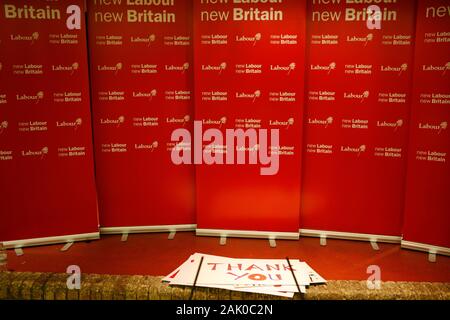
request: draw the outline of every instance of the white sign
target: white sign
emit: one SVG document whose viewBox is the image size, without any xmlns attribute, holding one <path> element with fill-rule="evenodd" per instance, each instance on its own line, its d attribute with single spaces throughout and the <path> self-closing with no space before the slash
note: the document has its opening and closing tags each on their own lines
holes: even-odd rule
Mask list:
<svg viewBox="0 0 450 320">
<path fill-rule="evenodd" d="M 285 297 L 293 297 L 295 292 L 306 293 L 306 285 L 323 283 L 327 282 L 307 264 L 298 260 L 289 260 L 291 267 L 286 259 L 238 259 L 197 253 L 192 255 L 178 268 L 162 280 L 168 282 L 172 285 L 186 285 L 191 286 L 195 285 L 201 287 L 209 287 L 225 289 L 237 291 L 270 294 Z"/>
</svg>

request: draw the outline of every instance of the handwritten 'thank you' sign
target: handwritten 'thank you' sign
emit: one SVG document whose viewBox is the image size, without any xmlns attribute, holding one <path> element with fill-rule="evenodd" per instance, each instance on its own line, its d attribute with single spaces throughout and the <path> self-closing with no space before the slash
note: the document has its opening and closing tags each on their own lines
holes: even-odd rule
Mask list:
<svg viewBox="0 0 450 320">
<path fill-rule="evenodd" d="M 281 296 L 292 297 L 295 292 L 306 292 L 306 286 L 316 283 L 323 283 L 327 282 L 307 264 L 298 260 L 292 260 L 288 261 L 284 259 L 238 259 L 197 253 L 193 255 L 184 263 L 163 280 L 173 285 L 193 285 L 197 276 L 196 286 L 205 287 L 212 287 L 240 291 L 272 294 Z M 200 267 L 200 261 L 203 256 L 203 260 Z"/>
</svg>

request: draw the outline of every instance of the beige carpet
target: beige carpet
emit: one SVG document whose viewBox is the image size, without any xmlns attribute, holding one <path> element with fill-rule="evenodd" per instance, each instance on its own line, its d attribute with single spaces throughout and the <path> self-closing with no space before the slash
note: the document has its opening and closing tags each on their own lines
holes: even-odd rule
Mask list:
<svg viewBox="0 0 450 320">
<path fill-rule="evenodd" d="M 68 290 L 66 283 L 68 274 L 19 272 L 1 272 L 0 277 L 0 299 L 53 300 L 174 300 L 188 299 L 191 292 L 191 287 L 180 287 L 174 288 L 160 282 L 162 277 L 142 276 L 125 276 L 86 274 L 81 277 L 81 290 Z M 382 282 L 380 290 L 368 290 L 365 281 L 329 281 L 326 285 L 310 286 L 305 295 L 296 295 L 294 299 L 317 300 L 324 300 L 397 299 L 407 300 L 412 299 L 429 299 L 450 300 L 450 283 L 404 282 Z M 257 294 L 234 292 L 226 290 L 205 288 L 197 288 L 194 295 L 194 299 L 247 300 L 256 300 L 279 299 L 273 296 Z"/>
</svg>

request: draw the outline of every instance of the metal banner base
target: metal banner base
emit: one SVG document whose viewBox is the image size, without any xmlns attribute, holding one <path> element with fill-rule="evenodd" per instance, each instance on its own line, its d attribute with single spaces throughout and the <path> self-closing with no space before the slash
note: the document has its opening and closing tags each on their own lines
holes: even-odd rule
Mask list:
<svg viewBox="0 0 450 320">
<path fill-rule="evenodd" d="M 100 238 L 100 234 L 97 232 L 89 233 L 73 235 L 68 235 L 51 237 L 35 238 L 33 239 L 15 240 L 3 242 L 4 247 L 8 249 L 9 248 L 19 248 L 31 246 L 35 246 L 55 244 L 65 243 L 78 241 L 95 240 Z"/>
<path fill-rule="evenodd" d="M 319 237 L 331 239 L 357 240 L 362 241 L 380 242 L 391 243 L 395 243 L 399 244 L 401 241 L 401 236 L 392 236 L 380 235 L 357 233 L 341 232 L 320 230 L 300 229 L 300 236 L 313 237 Z"/>
<path fill-rule="evenodd" d="M 250 238 L 271 239 L 278 240 L 282 239 L 287 240 L 298 240 L 300 235 L 296 232 L 282 232 L 260 231 L 234 230 L 212 229 L 196 229 L 196 235 L 199 236 L 231 237 Z"/>
<path fill-rule="evenodd" d="M 120 234 L 129 233 L 127 234 L 136 233 L 149 233 L 181 231 L 195 231 L 197 225 L 193 224 L 188 224 L 184 225 L 170 225 L 148 226 L 135 226 L 113 227 L 100 227 L 100 234 Z"/>
<path fill-rule="evenodd" d="M 435 246 L 427 244 L 420 243 L 402 240 L 401 243 L 401 247 L 407 249 L 416 250 L 434 254 L 439 254 L 443 255 L 450 256 L 450 248 L 445 247 Z"/>
</svg>

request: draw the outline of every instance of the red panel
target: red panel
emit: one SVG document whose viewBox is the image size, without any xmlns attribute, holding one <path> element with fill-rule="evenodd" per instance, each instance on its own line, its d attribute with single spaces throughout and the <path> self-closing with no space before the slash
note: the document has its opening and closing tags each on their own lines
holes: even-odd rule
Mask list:
<svg viewBox="0 0 450 320">
<path fill-rule="evenodd" d="M 94 180 L 87 60 L 83 1 L 60 1 L 56 4 L 45 1 L 1 1 L 0 25 L 0 121 L 2 125 L 0 132 L 0 200 L 2 207 L 0 214 L 0 241 L 7 241 L 97 232 L 98 226 L 96 194 Z M 70 30 L 66 25 L 68 5 L 78 5 L 81 28 Z M 39 19 L 38 9 L 47 8 L 43 19 Z M 34 13 L 30 13 L 31 8 L 35 9 Z M 23 10 L 27 5 L 29 11 Z M 22 16 L 18 14 L 22 8 Z"/>
<path fill-rule="evenodd" d="M 191 37 L 192 9 L 189 1 L 176 1 L 175 5 L 165 6 L 129 5 L 98 1 L 89 1 L 89 38 L 91 65 L 94 135 L 101 227 L 108 227 L 195 224 L 194 199 L 194 166 L 177 166 L 172 163 L 170 137 L 173 130 L 180 127 L 191 128 L 193 118 Z M 134 18 L 147 12 L 156 20 L 156 15 L 166 12 L 164 23 L 149 22 L 150 15 L 145 15 L 146 19 L 134 23 Z M 184 99 L 173 99 L 178 91 L 185 91 Z M 186 115 L 191 120 L 184 122 Z M 188 62 L 188 68 L 182 68 Z"/>
<path fill-rule="evenodd" d="M 290 151 L 280 155 L 279 172 L 275 175 L 260 175 L 261 164 L 223 165 L 198 165 L 196 169 L 198 227 L 205 229 L 218 229 L 264 231 L 297 232 L 299 227 L 301 142 L 304 82 L 305 20 L 305 1 L 289 0 L 280 3 L 218 4 L 196 1 L 194 9 L 195 65 L 195 86 L 196 120 L 202 121 L 204 129 L 217 128 L 225 135 L 225 130 L 239 128 L 280 129 L 280 147 Z M 241 20 L 240 9 L 249 12 L 272 12 L 275 18 L 281 11 L 282 19 L 269 21 Z M 220 97 L 217 92 L 226 93 L 227 100 L 207 100 L 213 96 Z M 217 121 L 225 117 L 227 123 L 207 125 L 208 120 Z M 251 95 L 259 91 L 261 96 L 246 98 L 237 97 L 243 93 Z M 214 21 L 215 12 L 227 15 L 226 19 Z M 282 101 L 286 94 L 295 94 L 295 99 Z M 285 125 L 290 118 L 291 124 Z"/>
<path fill-rule="evenodd" d="M 403 0 L 392 3 L 378 4 L 383 13 L 380 29 L 368 29 L 366 21 L 357 17 L 367 9 L 368 4 L 348 4 L 344 2 L 324 4 L 319 1 L 309 1 L 308 14 L 308 41 L 305 128 L 301 228 L 321 230 L 400 236 L 402 219 L 406 160 L 412 62 L 415 5 L 413 1 Z"/>
<path fill-rule="evenodd" d="M 450 248 L 450 168 L 449 164 L 450 142 L 450 129 L 446 128 L 450 120 L 450 10 L 449 1 L 440 1 L 419 1 L 416 29 L 416 36 L 414 78 L 413 99 L 411 117 L 410 138 L 405 215 L 403 231 L 405 240 Z"/>
</svg>

